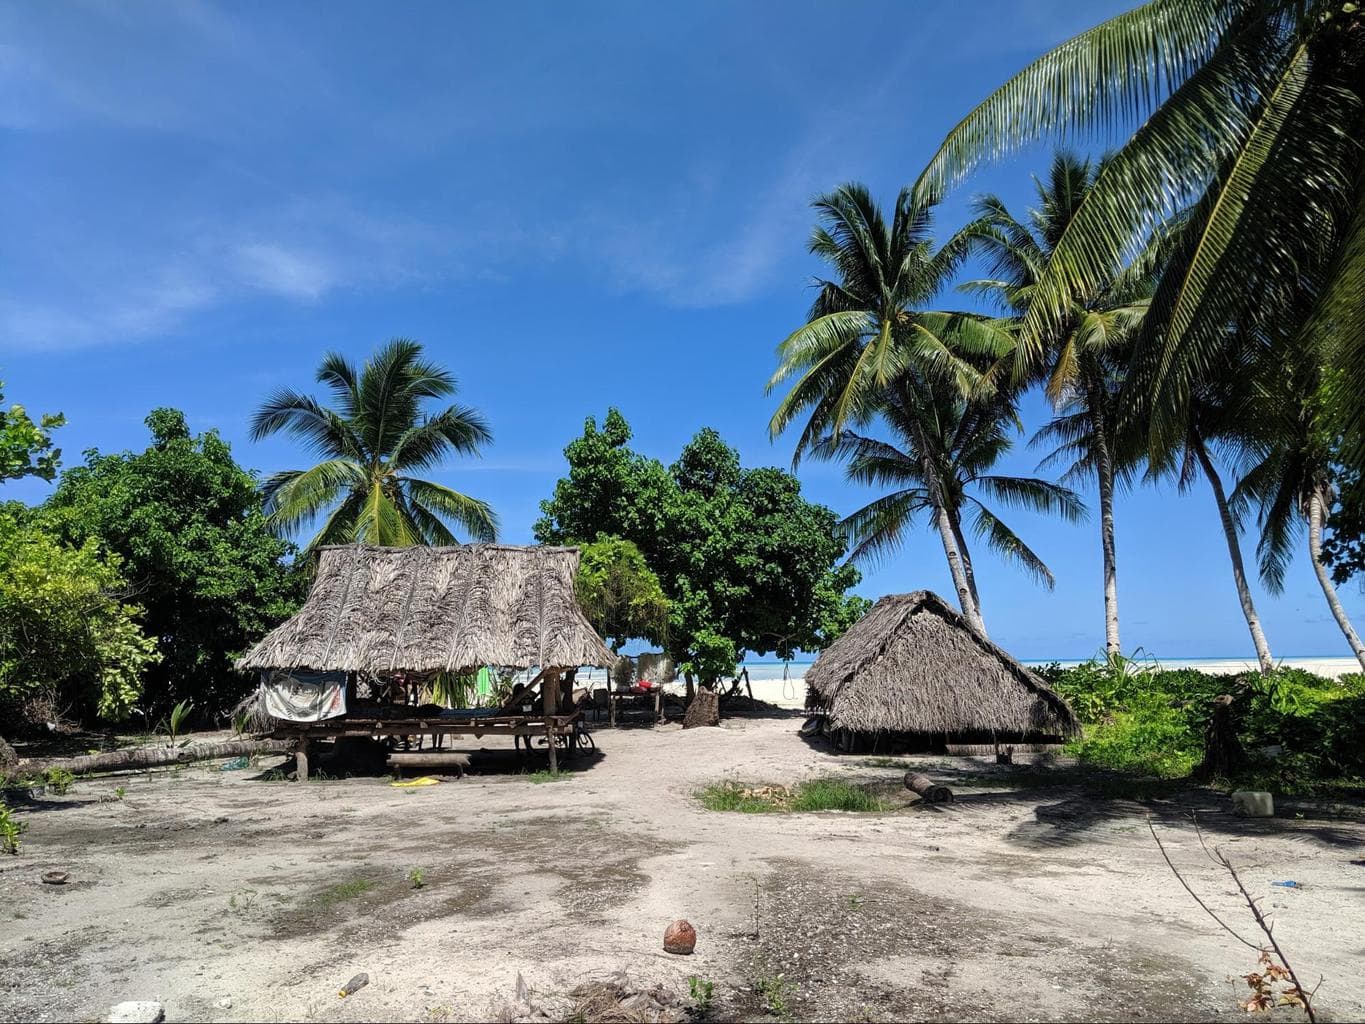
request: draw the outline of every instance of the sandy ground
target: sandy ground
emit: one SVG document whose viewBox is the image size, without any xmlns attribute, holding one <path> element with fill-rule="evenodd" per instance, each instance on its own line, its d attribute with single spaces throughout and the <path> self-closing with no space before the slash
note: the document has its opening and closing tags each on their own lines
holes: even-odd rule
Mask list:
<svg viewBox="0 0 1365 1024">
<path fill-rule="evenodd" d="M 994 765 L 971 759 L 902 758 L 959 785 L 958 803 L 943 809 L 908 806 L 883 814 L 744 815 L 705 811 L 692 794 L 716 779 L 780 783 L 831 775 L 895 786 L 901 762 L 831 753 L 797 738 L 795 717 L 727 721 L 721 729 L 596 729 L 602 756 L 578 763 L 569 778 L 541 784 L 489 762 L 481 773 L 420 790 L 399 790 L 378 777 L 297 783 L 264 780 L 261 770 L 220 772 L 215 765 L 79 783 L 70 793 L 19 810 L 30 826 L 21 855 L 0 862 L 0 1020 L 98 1020 L 120 1000 L 159 999 L 171 1020 L 480 1020 L 563 1010 L 562 995 L 585 980 L 624 972 L 632 987 L 663 986 L 686 1001 L 691 974 L 714 982 L 713 1020 L 1019 1020 L 1246 1019 L 1236 1004 L 1255 955 L 1219 929 L 1175 882 L 1148 833 L 1149 814 L 1193 886 L 1241 932 L 1252 933 L 1228 878 L 1202 854 L 1188 816 L 1192 809 L 1278 922 L 1275 934 L 1301 973 L 1323 981 L 1317 998 L 1324 1020 L 1365 1017 L 1365 868 L 1349 862 L 1365 855 L 1360 810 L 1283 806 L 1277 819 L 1250 821 L 1230 817 L 1224 797 L 1204 792 L 1145 802 L 1099 799 L 1072 788 L 993 790 Z M 663 928 L 677 916 L 693 921 L 701 936 L 694 956 L 673 958 L 660 950 Z M 369 987 L 343 1000 L 336 990 L 363 970 Z M 53 867 L 71 872 L 69 885 L 43 886 L 38 877 Z M 1301 891 L 1270 887 L 1284 878 L 1301 881 Z"/>
</svg>

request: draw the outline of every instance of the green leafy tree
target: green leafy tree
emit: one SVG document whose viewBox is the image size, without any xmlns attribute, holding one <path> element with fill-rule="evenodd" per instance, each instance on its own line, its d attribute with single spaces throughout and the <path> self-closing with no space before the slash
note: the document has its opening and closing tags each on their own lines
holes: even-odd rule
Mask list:
<svg viewBox="0 0 1365 1024">
<path fill-rule="evenodd" d="M 985 629 L 972 559 L 963 526 L 965 516 L 977 536 L 1007 561 L 1013 561 L 1050 589 L 1056 581 L 1043 560 L 978 496 L 1075 521 L 1085 516 L 1084 506 L 1075 493 L 1050 481 L 991 473 L 991 468 L 1012 446 L 1010 434 L 1020 427 L 1012 404 L 997 398 L 965 401 L 952 385 L 910 372 L 892 384 L 882 400 L 880 418 L 893 439 L 886 440 L 849 431 L 825 438 L 812 449 L 814 456 L 846 461 L 846 479 L 890 490 L 844 519 L 853 546 L 851 558 L 856 561 L 875 559 L 898 548 L 921 514 L 934 518 L 952 571 L 952 552 L 958 553 L 967 591 L 958 595 L 965 614 Z"/>
<path fill-rule="evenodd" d="M 640 638 L 655 644 L 662 644 L 667 633 L 669 605 L 658 578 L 649 568 L 642 553 L 633 542 L 599 534 L 597 539 L 581 546 L 576 591 L 580 604 L 599 633 L 608 639 L 616 652 L 631 639 Z"/>
<path fill-rule="evenodd" d="M 65 417 L 60 414 L 44 414 L 35 423 L 21 405 L 15 404 L 6 410 L 3 405 L 4 383 L 0 380 L 0 483 L 32 475 L 51 482 L 60 464 L 61 450 L 53 447 L 51 431 L 65 425 Z"/>
<path fill-rule="evenodd" d="M 477 540 L 493 541 L 497 534 L 497 519 L 489 504 L 413 474 L 433 470 L 451 455 L 476 455 L 492 438 L 481 414 L 470 408 L 452 404 L 430 414 L 422 411 L 423 402 L 454 396 L 458 383 L 447 370 L 423 358 L 420 344 L 399 338 L 382 347 L 360 370 L 336 352 L 325 356 L 316 378 L 331 390 L 335 409 L 286 387 L 272 394 L 254 416 L 250 435 L 256 441 L 281 431 L 304 442 L 321 461 L 309 469 L 275 472 L 264 484 L 266 507 L 272 526 L 288 534 L 324 516 L 322 526 L 307 546 L 358 542 L 388 546 L 458 543 L 446 521 L 456 523 Z"/>
<path fill-rule="evenodd" d="M 603 535 L 633 541 L 659 580 L 669 605 L 666 648 L 682 670 L 709 686 L 733 670 L 745 651 L 774 651 L 783 657 L 829 644 L 866 606 L 846 593 L 861 577 L 853 566 L 837 566 L 846 546 L 832 511 L 802 499 L 798 481 L 778 469 L 742 469 L 737 453 L 709 428 L 698 433 L 670 468 L 629 449 L 630 429 L 617 410 L 610 410 L 602 430 L 592 418 L 565 451 L 570 469 L 543 507 L 534 535 L 542 543 L 573 543 Z"/>
<path fill-rule="evenodd" d="M 1098 487 L 1107 651 L 1111 660 L 1121 655 L 1114 507 L 1116 485 L 1128 477 L 1132 464 L 1122 453 L 1119 394 L 1134 335 L 1146 313 L 1156 246 L 1091 287 L 1074 289 L 1060 314 L 1047 319 L 1037 338 L 1027 334 L 1039 287 L 1057 257 L 1057 248 L 1106 167 L 1059 152 L 1045 180 L 1035 180 L 1037 204 L 1022 221 L 1014 216 L 996 195 L 976 201 L 977 219 L 961 233 L 987 262 L 990 278 L 967 283 L 964 288 L 994 299 L 1014 318 L 1016 381 L 1041 380 L 1058 415 L 1035 439 L 1058 445 L 1051 462 L 1068 462 L 1068 479 L 1093 479 Z"/>
<path fill-rule="evenodd" d="M 139 624 L 142 609 L 120 598 L 128 590 L 117 557 L 104 553 L 93 537 L 76 546 L 63 545 L 35 521 L 37 517 L 0 510 L 0 713 L 7 722 L 29 722 L 70 714 L 116 720 L 125 717 L 142 692 L 145 671 L 159 660 L 154 639 L 145 636 Z"/>
<path fill-rule="evenodd" d="M 129 593 L 144 607 L 143 628 L 155 639 L 160 658 L 146 673 L 145 701 L 149 709 L 163 711 L 188 698 L 203 712 L 222 715 L 252 685 L 231 667 L 232 658 L 293 611 L 302 593 L 303 575 L 289 563 L 290 546 L 273 534 L 266 521 L 255 477 L 235 463 L 228 445 L 213 431 L 192 438 L 181 411 L 162 408 L 147 416 L 153 443 L 144 451 L 109 454 L 87 451 L 85 465 L 66 470 L 40 516 L 62 540 L 77 547 L 93 541 L 119 557 Z"/>
</svg>

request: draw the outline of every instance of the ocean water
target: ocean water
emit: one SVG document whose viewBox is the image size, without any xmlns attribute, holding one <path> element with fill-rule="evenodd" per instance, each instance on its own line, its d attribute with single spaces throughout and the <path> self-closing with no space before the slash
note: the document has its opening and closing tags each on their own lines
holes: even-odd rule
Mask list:
<svg viewBox="0 0 1365 1024">
<path fill-rule="evenodd" d="M 779 695 L 789 701 L 796 700 L 797 693 L 804 694 L 804 687 L 800 686 L 814 659 L 807 658 L 788 662 L 757 660 L 743 663 L 757 695 L 769 700 Z M 1157 665 L 1166 669 L 1189 668 L 1216 674 L 1233 674 L 1257 669 L 1255 658 L 1234 658 L 1205 658 L 1137 659 L 1143 663 Z M 1279 659 L 1277 663 L 1283 666 L 1300 668 L 1331 678 L 1360 671 L 1360 666 L 1354 657 L 1300 657 Z M 1074 667 L 1089 659 L 1041 659 L 1022 661 L 1028 667 L 1039 668 L 1055 662 L 1064 667 Z M 605 676 L 604 670 L 584 670 L 580 672 L 580 681 L 596 681 Z"/>
<path fill-rule="evenodd" d="M 1215 674 L 1236 673 L 1258 668 L 1254 657 L 1202 658 L 1139 658 L 1138 663 L 1158 665 L 1165 669 L 1190 668 Z M 1354 657 L 1322 656 L 1277 658 L 1277 664 L 1287 667 L 1301 668 L 1324 676 L 1333 677 L 1361 671 L 1359 664 Z M 807 659 L 788 662 L 759 661 L 745 662 L 743 667 L 747 669 L 751 682 L 801 679 L 815 659 Z M 1063 667 L 1075 667 L 1090 659 L 1042 659 L 1022 661 L 1028 667 L 1041 668 L 1055 662 Z"/>
</svg>

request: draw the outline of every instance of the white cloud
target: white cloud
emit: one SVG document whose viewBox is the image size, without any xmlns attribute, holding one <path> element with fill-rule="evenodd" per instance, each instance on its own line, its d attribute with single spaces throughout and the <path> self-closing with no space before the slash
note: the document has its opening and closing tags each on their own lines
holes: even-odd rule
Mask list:
<svg viewBox="0 0 1365 1024">
<path fill-rule="evenodd" d="M 232 260 L 242 281 L 250 286 L 288 298 L 315 301 L 335 284 L 335 276 L 325 260 L 316 254 L 288 248 L 274 242 L 252 242 L 239 245 L 233 251 Z"/>
</svg>

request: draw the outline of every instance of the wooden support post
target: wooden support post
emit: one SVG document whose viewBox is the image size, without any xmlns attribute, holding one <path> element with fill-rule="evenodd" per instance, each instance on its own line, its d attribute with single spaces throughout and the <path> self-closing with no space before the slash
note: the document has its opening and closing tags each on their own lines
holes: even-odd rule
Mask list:
<svg viewBox="0 0 1365 1024">
<path fill-rule="evenodd" d="M 308 755 L 309 741 L 307 735 L 301 735 L 296 752 L 296 782 L 307 782 L 309 775 Z"/>
<path fill-rule="evenodd" d="M 547 672 L 542 676 L 543 712 L 545 716 L 548 745 L 549 770 L 555 774 L 558 770 L 554 718 L 557 708 L 560 673 L 556 671 Z"/>
</svg>

